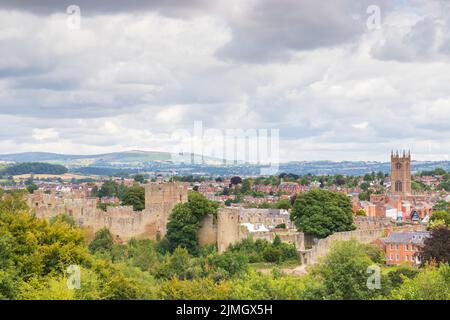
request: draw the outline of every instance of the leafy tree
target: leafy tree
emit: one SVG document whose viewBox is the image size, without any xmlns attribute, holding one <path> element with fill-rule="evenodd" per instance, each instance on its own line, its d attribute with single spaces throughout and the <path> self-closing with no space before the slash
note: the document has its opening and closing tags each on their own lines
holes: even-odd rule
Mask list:
<svg viewBox="0 0 450 320">
<path fill-rule="evenodd" d="M 30 184 L 26 187 L 26 188 L 29 193 L 32 194 L 34 193 L 34 191 L 38 190 L 38 186 L 36 184 L 32 183 Z"/>
<path fill-rule="evenodd" d="M 99 188 L 97 186 L 93 186 L 91 190 L 91 197 L 97 198 L 98 196 L 99 198 Z"/>
<path fill-rule="evenodd" d="M 102 251 L 111 252 L 114 242 L 113 244 L 113 239 L 112 235 L 109 230 L 110 229 L 104 228 L 102 228 L 95 233 L 95 237 L 94 238 L 89 245 L 89 250 L 93 253 L 97 253 L 95 252 Z"/>
<path fill-rule="evenodd" d="M 433 211 L 449 211 L 450 209 L 450 203 L 442 200 L 438 202 L 433 206 Z"/>
<path fill-rule="evenodd" d="M 134 181 L 140 183 L 145 183 L 145 179 L 144 175 L 140 174 L 136 174 L 134 177 Z"/>
<path fill-rule="evenodd" d="M 218 203 L 209 200 L 201 194 L 197 192 L 190 192 L 188 195 L 188 201 L 185 205 L 189 208 L 191 212 L 196 218 L 200 219 L 207 215 L 217 216 Z"/>
<path fill-rule="evenodd" d="M 450 213 L 449 211 L 439 210 L 434 210 L 430 218 L 430 221 L 442 220 L 445 224 L 447 226 L 449 226 L 450 224 Z"/>
<path fill-rule="evenodd" d="M 335 193 L 325 190 L 314 189 L 304 193 L 298 194 L 291 215 L 291 219 L 296 225 L 298 229 L 306 233 L 321 237 L 326 237 L 335 232 L 347 231 L 354 230 L 353 219 L 352 206 L 348 197 L 339 193 Z"/>
<path fill-rule="evenodd" d="M 242 275 L 248 272 L 248 257 L 244 254 L 240 252 L 235 252 L 227 251 L 221 255 L 216 253 L 212 254 L 207 257 L 207 268 L 209 275 L 217 281 L 234 277 Z"/>
<path fill-rule="evenodd" d="M 73 227 L 77 226 L 76 225 L 74 218 L 66 214 L 60 214 L 49 219 L 50 226 L 58 223 L 65 223 L 70 226 Z"/>
<path fill-rule="evenodd" d="M 280 248 L 273 246 L 269 246 L 271 247 L 267 247 L 263 253 L 264 260 L 268 262 L 274 263 L 278 263 L 281 262 L 282 256 L 282 252 Z"/>
<path fill-rule="evenodd" d="M 450 300 L 450 266 L 447 264 L 442 264 L 438 267 L 434 267 L 430 266 L 422 269 L 415 277 L 409 278 L 404 278 L 403 282 L 400 287 L 392 291 L 389 298 L 396 300 Z"/>
<path fill-rule="evenodd" d="M 158 253 L 156 249 L 156 245 L 153 241 L 149 240 L 140 240 L 132 239 L 128 242 L 127 249 L 127 257 L 131 265 L 138 268 L 143 271 L 148 271 L 153 268 L 157 266 L 159 262 Z"/>
<path fill-rule="evenodd" d="M 202 271 L 200 267 L 185 248 L 178 247 L 174 251 L 172 255 L 166 257 L 165 262 L 160 265 L 157 270 L 155 274 L 157 278 L 168 279 L 175 277 L 181 280 L 192 279 L 199 276 Z"/>
<path fill-rule="evenodd" d="M 237 185 L 242 183 L 242 179 L 238 176 L 235 176 L 230 179 L 230 183 L 233 185 Z"/>
<path fill-rule="evenodd" d="M 184 204 L 178 204 L 173 209 L 167 224 L 167 232 L 166 237 L 169 242 L 169 247 L 172 252 L 178 247 L 186 248 L 190 253 L 195 254 L 198 252 L 198 242 L 197 233 L 201 226 L 200 223 L 200 219 L 191 213 L 190 207 Z"/>
<path fill-rule="evenodd" d="M 57 175 L 64 174 L 68 172 L 67 168 L 61 165 L 47 163 L 35 162 L 24 162 L 22 163 L 17 163 L 0 170 L 0 174 L 15 176 L 13 175 L 30 174 L 53 174 Z"/>
<path fill-rule="evenodd" d="M 105 197 L 118 197 L 118 185 L 115 181 L 109 180 L 104 182 L 98 192 L 98 197 L 102 198 Z"/>
<path fill-rule="evenodd" d="M 335 180 L 334 184 L 335 183 L 338 186 L 344 185 L 345 183 L 345 179 L 343 175 L 336 175 Z"/>
<path fill-rule="evenodd" d="M 325 299 L 349 300 L 368 299 L 380 294 L 380 290 L 370 290 L 367 285 L 367 280 L 368 276 L 367 271 L 368 267 L 374 264 L 367 252 L 367 248 L 362 244 L 353 239 L 348 241 L 339 241 L 334 243 L 330 251 L 321 263 L 313 270 L 313 274 L 319 277 L 323 283 L 325 289 L 324 296 Z"/>
<path fill-rule="evenodd" d="M 250 179 L 246 179 L 242 180 L 242 186 L 240 191 L 244 194 L 248 194 L 251 193 L 252 189 L 252 183 Z"/>
<path fill-rule="evenodd" d="M 450 229 L 443 227 L 435 228 L 430 231 L 430 237 L 424 240 L 424 245 L 420 253 L 420 256 L 423 264 L 429 262 L 439 262 L 448 263 L 450 260 Z"/>
<path fill-rule="evenodd" d="M 403 283 L 405 279 L 412 279 L 416 277 L 420 271 L 416 268 L 408 265 L 400 265 L 399 267 L 394 270 L 390 271 L 388 274 L 388 278 L 390 282 L 390 284 L 393 288 L 397 288 L 401 286 Z"/>
<path fill-rule="evenodd" d="M 282 209 L 287 210 L 291 209 L 291 204 L 289 199 L 280 199 L 276 204 L 276 208 L 278 209 Z"/>
<path fill-rule="evenodd" d="M 142 187 L 138 185 L 134 185 L 126 190 L 122 203 L 124 205 L 128 205 L 133 206 L 133 210 L 138 211 L 142 211 L 145 207 L 145 189 Z"/>
</svg>

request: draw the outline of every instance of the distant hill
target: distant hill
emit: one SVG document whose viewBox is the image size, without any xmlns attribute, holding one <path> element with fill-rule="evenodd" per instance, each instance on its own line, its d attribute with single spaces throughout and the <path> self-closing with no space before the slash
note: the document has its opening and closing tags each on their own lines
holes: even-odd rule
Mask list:
<svg viewBox="0 0 450 320">
<path fill-rule="evenodd" d="M 89 155 L 60 154 L 41 152 L 31 152 L 11 154 L 0 154 L 0 161 L 8 161 L 20 163 L 25 162 L 42 162 L 62 165 L 66 167 L 72 172 L 87 174 L 110 175 L 132 173 L 143 171 L 161 172 L 165 173 L 185 175 L 197 174 L 202 175 L 259 175 L 261 167 L 257 165 L 246 164 L 224 165 L 220 159 L 209 158 L 196 155 L 187 155 L 196 159 L 195 163 L 178 164 L 173 161 L 176 157 L 168 152 L 144 151 L 128 151 Z M 291 173 L 301 175 L 307 174 L 320 175 L 332 175 L 336 174 L 357 175 L 381 171 L 385 173 L 390 173 L 390 162 L 360 161 L 344 161 L 340 162 L 326 161 L 293 161 L 279 164 L 278 172 Z M 440 167 L 450 172 L 450 161 L 412 161 L 412 172 L 427 171 Z"/>
<path fill-rule="evenodd" d="M 61 165 L 38 162 L 22 162 L 24 163 L 19 163 L 11 165 L 5 167 L 0 170 L 0 175 L 6 175 L 10 176 L 26 174 L 50 174 L 59 175 L 64 174 L 68 172 L 67 168 Z"/>
<path fill-rule="evenodd" d="M 130 151 L 128 152 L 118 152 L 101 154 L 87 155 L 71 155 L 41 152 L 30 152 L 11 154 L 0 154 L 0 160 L 6 161 L 23 162 L 44 162 L 61 164 L 69 167 L 98 166 L 114 166 L 118 165 L 141 166 L 148 162 L 169 161 L 171 157 L 171 153 L 163 152 Z"/>
</svg>

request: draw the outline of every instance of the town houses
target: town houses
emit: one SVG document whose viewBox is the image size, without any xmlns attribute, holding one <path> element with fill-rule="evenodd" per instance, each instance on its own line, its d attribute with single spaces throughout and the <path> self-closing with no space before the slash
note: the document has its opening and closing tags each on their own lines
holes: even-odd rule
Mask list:
<svg viewBox="0 0 450 320">
<path fill-rule="evenodd" d="M 424 245 L 424 240 L 430 236 L 429 231 L 413 231 L 411 232 L 392 232 L 386 237 L 381 239 L 381 247 L 385 253 L 385 263 L 388 265 L 393 265 L 408 264 L 414 266 L 420 265 L 421 261 L 419 256 L 420 248 Z"/>
</svg>

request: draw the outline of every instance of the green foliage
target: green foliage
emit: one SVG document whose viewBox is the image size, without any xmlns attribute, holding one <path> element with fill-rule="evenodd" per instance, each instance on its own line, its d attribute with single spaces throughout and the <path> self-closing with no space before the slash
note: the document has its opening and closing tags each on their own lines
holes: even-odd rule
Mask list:
<svg viewBox="0 0 450 320">
<path fill-rule="evenodd" d="M 98 202 L 96 205 L 97 208 L 101 210 L 106 212 L 108 207 L 116 207 L 117 205 L 116 203 L 108 202 Z"/>
<path fill-rule="evenodd" d="M 95 237 L 91 242 L 89 245 L 89 250 L 93 253 L 95 253 L 99 251 L 111 252 L 114 242 L 113 244 L 113 239 L 112 235 L 109 230 L 110 229 L 104 228 L 102 228 L 95 233 Z"/>
<path fill-rule="evenodd" d="M 76 223 L 74 219 L 70 216 L 66 214 L 61 214 L 50 218 L 49 221 L 50 225 L 52 225 L 60 223 L 65 223 L 70 226 L 73 227 L 77 226 L 76 225 Z"/>
<path fill-rule="evenodd" d="M 291 204 L 289 200 L 290 199 L 280 199 L 276 204 L 276 208 L 279 209 L 283 209 L 287 210 L 291 209 Z"/>
<path fill-rule="evenodd" d="M 421 270 L 415 277 L 405 278 L 399 288 L 393 290 L 390 295 L 390 299 L 399 300 L 450 300 L 450 266 L 447 264 L 442 264 L 438 267 L 432 267 L 430 266 Z"/>
<path fill-rule="evenodd" d="M 450 213 L 449 211 L 441 210 L 434 210 L 430 218 L 430 221 L 433 221 L 440 220 L 444 222 L 446 226 L 449 226 L 450 224 Z"/>
<path fill-rule="evenodd" d="M 157 270 L 155 275 L 157 278 L 168 279 L 175 277 L 181 280 L 192 279 L 200 276 L 202 271 L 200 266 L 196 262 L 189 253 L 187 249 L 179 247 L 174 250 L 173 255 L 167 255 L 164 262 L 159 266 Z"/>
<path fill-rule="evenodd" d="M 430 237 L 424 240 L 424 245 L 420 253 L 422 263 L 433 262 L 437 262 L 448 263 L 450 260 L 450 229 L 444 226 L 442 227 L 435 228 L 430 231 Z"/>
<path fill-rule="evenodd" d="M 300 231 L 323 238 L 328 236 L 335 232 L 347 231 L 354 230 L 353 219 L 352 206 L 348 197 L 342 194 L 332 192 L 325 190 L 316 189 L 297 195 L 294 207 L 291 213 L 291 218 L 294 222 Z"/>
<path fill-rule="evenodd" d="M 24 198 L 24 191 L 0 194 L 0 299 L 66 300 L 105 299 L 266 299 L 365 299 L 378 298 L 401 299 L 450 299 L 450 269 L 447 263 L 433 266 L 425 265 L 419 269 L 403 266 L 391 270 L 382 278 L 382 290 L 369 290 L 366 285 L 367 266 L 381 264 L 384 258 L 380 250 L 372 246 L 358 243 L 354 240 L 336 243 L 322 262 L 303 276 L 289 276 L 276 268 L 269 274 L 262 274 L 249 268 L 248 262 L 286 261 L 297 259 L 295 248 L 276 237 L 272 243 L 262 240 L 247 239 L 229 248 L 224 254 L 218 254 L 214 246 L 202 248 L 195 257 L 185 248 L 176 248 L 172 254 L 164 247 L 170 245 L 167 239 L 158 241 L 132 239 L 125 244 L 114 244 L 110 232 L 106 229 L 99 230 L 88 248 L 96 254 L 89 253 L 82 231 L 68 215 L 55 216 L 49 223 L 30 214 Z M 72 290 L 67 287 L 68 275 L 66 271 L 69 265 L 79 265 L 81 273 L 81 289 Z M 200 209 L 196 211 L 187 204 L 179 209 L 192 217 L 202 217 Z M 198 202 L 202 211 L 211 213 L 212 209 L 200 197 L 191 200 Z M 434 241 L 444 243 L 450 242 L 439 237 Z"/>
<path fill-rule="evenodd" d="M 186 248 L 191 254 L 197 254 L 199 249 L 197 234 L 201 226 L 201 220 L 206 215 L 212 215 L 216 218 L 217 212 L 218 204 L 212 201 L 207 200 L 204 196 L 196 192 L 191 192 L 188 196 L 188 202 L 186 203 L 176 205 L 172 211 L 167 224 L 167 231 L 166 238 L 169 243 L 169 250 L 172 252 L 178 247 Z"/>
<path fill-rule="evenodd" d="M 136 174 L 134 177 L 134 181 L 141 183 L 145 183 L 145 176 L 141 174 Z"/>
<path fill-rule="evenodd" d="M 416 277 L 419 272 L 420 271 L 416 268 L 408 265 L 400 265 L 399 267 L 394 270 L 390 271 L 387 275 L 391 285 L 393 288 L 397 288 L 401 286 L 403 283 L 405 279 L 412 279 Z"/>
<path fill-rule="evenodd" d="M 31 194 L 35 192 L 34 191 L 38 190 L 38 186 L 36 184 L 32 183 L 30 184 L 26 187 L 27 191 Z"/>
<path fill-rule="evenodd" d="M 108 180 L 103 183 L 101 187 L 98 191 L 98 197 L 102 198 L 105 197 L 119 197 L 119 184 L 112 180 Z"/>
<path fill-rule="evenodd" d="M 442 200 L 438 202 L 433 206 L 433 211 L 450 211 L 450 203 L 447 202 L 443 200 Z"/>
<path fill-rule="evenodd" d="M 23 162 L 25 163 L 20 163 L 9 166 L 1 170 L 0 174 L 5 175 L 9 175 L 14 176 L 12 175 L 31 174 L 51 174 L 58 175 L 63 174 L 68 172 L 67 168 L 61 165 L 45 163 L 35 162 Z"/>
<path fill-rule="evenodd" d="M 227 250 L 233 252 L 238 252 L 244 254 L 248 259 L 250 263 L 266 262 L 273 263 L 279 263 L 287 261 L 298 261 L 298 257 L 297 252 L 294 246 L 286 243 L 281 242 L 278 236 L 276 236 L 273 243 L 271 243 L 266 240 L 258 239 L 255 241 L 251 238 L 244 239 L 240 242 L 230 246 Z"/>
<path fill-rule="evenodd" d="M 145 207 L 145 192 L 144 188 L 139 186 L 140 185 L 134 185 L 126 190 L 123 199 L 122 204 L 125 205 L 133 206 L 133 210 L 138 211 L 142 211 Z"/>
<path fill-rule="evenodd" d="M 368 254 L 366 246 L 357 242 L 356 240 L 351 240 L 347 241 L 340 241 L 335 243 L 328 254 L 321 263 L 317 266 L 313 272 L 323 283 L 325 290 L 325 299 L 349 300 L 362 299 L 367 299 L 372 298 L 378 294 L 380 290 L 370 290 L 367 286 L 367 268 L 375 263 Z"/>
</svg>

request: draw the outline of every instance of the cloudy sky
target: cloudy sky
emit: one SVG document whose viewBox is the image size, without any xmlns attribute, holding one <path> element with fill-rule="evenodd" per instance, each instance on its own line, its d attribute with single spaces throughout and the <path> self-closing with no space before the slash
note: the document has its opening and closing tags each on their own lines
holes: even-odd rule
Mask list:
<svg viewBox="0 0 450 320">
<path fill-rule="evenodd" d="M 0 153 L 35 151 L 84 154 L 137 149 L 167 151 L 174 149 L 173 132 L 181 129 L 192 130 L 195 121 L 202 121 L 204 127 L 218 130 L 233 129 L 280 129 L 280 160 L 388 160 L 390 149 L 410 149 L 416 160 L 450 159 L 450 7 L 447 0 L 214 0 L 98 1 L 82 0 L 60 1 L 0 0 Z M 67 14 L 67 7 L 74 4 L 80 8 L 80 20 L 71 12 Z M 379 25 L 377 18 L 377 7 L 380 14 Z"/>
</svg>

